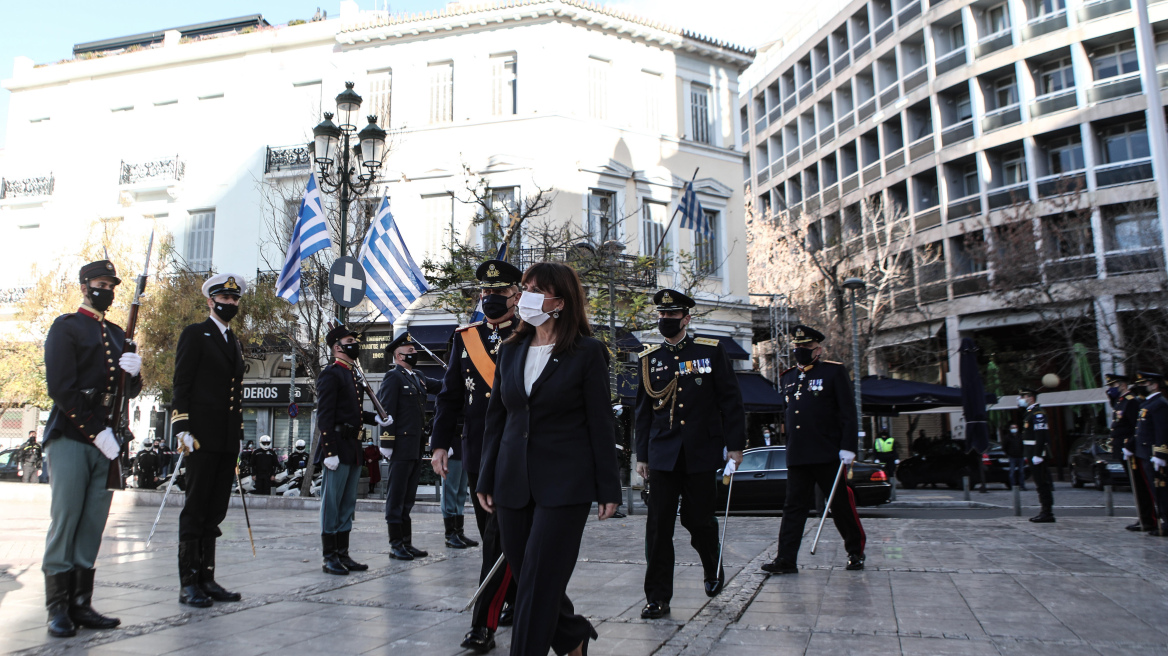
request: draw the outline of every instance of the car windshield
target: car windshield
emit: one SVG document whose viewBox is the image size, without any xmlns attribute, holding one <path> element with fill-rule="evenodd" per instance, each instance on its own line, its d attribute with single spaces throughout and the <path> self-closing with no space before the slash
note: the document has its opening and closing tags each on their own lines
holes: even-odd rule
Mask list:
<svg viewBox="0 0 1168 656">
<path fill-rule="evenodd" d="M 12 452 L 5 452 L 0 454 L 0 467 L 8 464 L 12 456 Z"/>
</svg>

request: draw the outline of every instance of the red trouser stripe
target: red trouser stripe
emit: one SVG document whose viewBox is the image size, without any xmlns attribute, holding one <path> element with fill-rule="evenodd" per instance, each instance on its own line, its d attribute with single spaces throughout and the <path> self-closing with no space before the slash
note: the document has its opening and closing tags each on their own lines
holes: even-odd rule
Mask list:
<svg viewBox="0 0 1168 656">
<path fill-rule="evenodd" d="M 845 484 L 845 488 L 848 493 L 850 509 L 855 520 L 857 528 L 860 530 L 861 538 L 861 552 L 864 552 L 866 544 L 866 534 L 863 528 L 858 515 L 857 508 L 853 491 L 851 487 Z"/>
<path fill-rule="evenodd" d="M 502 609 L 511 580 L 512 575 L 509 563 L 504 563 L 504 568 L 503 579 L 500 585 L 497 589 L 491 601 L 489 608 L 487 621 L 488 627 L 491 631 L 497 630 L 499 617 Z"/>
</svg>

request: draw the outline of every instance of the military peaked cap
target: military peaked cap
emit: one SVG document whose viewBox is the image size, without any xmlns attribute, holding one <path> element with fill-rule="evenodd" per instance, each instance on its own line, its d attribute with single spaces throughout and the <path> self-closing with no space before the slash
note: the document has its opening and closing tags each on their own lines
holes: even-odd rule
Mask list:
<svg viewBox="0 0 1168 656">
<path fill-rule="evenodd" d="M 1157 372 L 1146 370 L 1137 371 L 1136 381 L 1135 379 L 1134 384 L 1143 384 L 1150 381 L 1160 384 L 1164 384 L 1164 375 Z"/>
<path fill-rule="evenodd" d="M 656 306 L 658 311 L 669 311 L 688 310 L 697 304 L 694 300 L 682 293 L 672 289 L 661 289 L 653 297 L 653 301 Z"/>
<path fill-rule="evenodd" d="M 358 333 L 341 324 L 329 331 L 326 336 L 326 340 L 327 344 L 330 348 L 346 336 L 360 337 Z"/>
<path fill-rule="evenodd" d="M 113 279 L 116 284 L 121 284 L 121 279 L 117 277 L 114 264 L 108 260 L 100 260 L 85 265 L 81 267 L 79 277 L 81 284 L 86 284 L 89 280 L 100 277 L 108 277 Z"/>
<path fill-rule="evenodd" d="M 202 284 L 202 292 L 205 297 L 210 298 L 216 295 L 226 295 L 238 298 L 246 291 L 246 281 L 242 276 L 232 273 L 222 273 L 210 277 Z"/>
<path fill-rule="evenodd" d="M 480 283 L 481 288 L 501 288 L 516 285 L 521 281 L 522 273 L 517 267 L 503 260 L 493 259 L 482 263 L 476 270 L 476 278 Z"/>
<path fill-rule="evenodd" d="M 1131 379 L 1126 375 L 1114 373 L 1105 374 L 1105 380 L 1107 384 L 1118 382 L 1127 382 Z"/>
<path fill-rule="evenodd" d="M 792 343 L 797 344 L 803 344 L 811 342 L 821 342 L 825 341 L 825 335 L 819 331 L 809 326 L 802 324 L 798 324 L 789 331 L 792 338 Z"/>
<path fill-rule="evenodd" d="M 412 336 L 407 330 L 396 337 L 386 348 L 387 353 L 392 354 L 398 347 L 405 346 L 413 346 L 417 343 Z"/>
</svg>

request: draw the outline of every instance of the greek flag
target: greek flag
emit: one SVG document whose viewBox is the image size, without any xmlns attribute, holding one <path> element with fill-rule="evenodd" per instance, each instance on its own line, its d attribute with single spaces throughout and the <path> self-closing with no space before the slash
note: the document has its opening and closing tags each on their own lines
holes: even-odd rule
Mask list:
<svg viewBox="0 0 1168 656">
<path fill-rule="evenodd" d="M 413 259 L 399 232 L 389 208 L 389 197 L 384 197 L 365 238 L 358 258 L 367 276 L 367 296 L 380 311 L 392 321 L 396 321 L 414 301 L 430 289 L 422 272 Z"/>
<path fill-rule="evenodd" d="M 485 315 L 482 309 L 482 300 L 480 298 L 470 319 L 470 323 L 480 322 L 485 320 Z M 505 241 L 500 247 L 494 259 L 499 260 L 505 260 L 507 255 L 508 248 Z"/>
<path fill-rule="evenodd" d="M 301 284 L 301 267 L 304 260 L 318 251 L 332 246 L 318 185 L 314 173 L 310 177 L 300 208 L 297 221 L 293 229 L 284 265 L 277 283 L 277 295 L 294 304 L 298 301 Z"/>
<path fill-rule="evenodd" d="M 701 233 L 708 238 L 712 236 L 709 223 L 706 216 L 693 188 L 692 182 L 687 182 L 682 195 L 678 210 L 682 217 L 680 227 L 689 228 Z"/>
</svg>

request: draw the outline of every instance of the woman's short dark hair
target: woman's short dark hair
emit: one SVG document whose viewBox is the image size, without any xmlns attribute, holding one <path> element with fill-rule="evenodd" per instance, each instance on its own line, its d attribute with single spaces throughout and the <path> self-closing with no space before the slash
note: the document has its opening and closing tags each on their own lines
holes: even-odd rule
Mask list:
<svg viewBox="0 0 1168 656">
<path fill-rule="evenodd" d="M 574 348 L 579 336 L 591 336 L 592 332 L 587 313 L 587 301 L 579 278 L 574 269 L 562 263 L 550 262 L 540 262 L 532 265 L 525 271 L 521 280 L 522 284 L 532 283 L 546 294 L 560 298 L 565 303 L 555 324 L 555 346 L 552 353 L 560 353 Z M 519 325 L 508 341 L 518 341 L 535 332 L 535 327 L 521 320 Z"/>
</svg>

